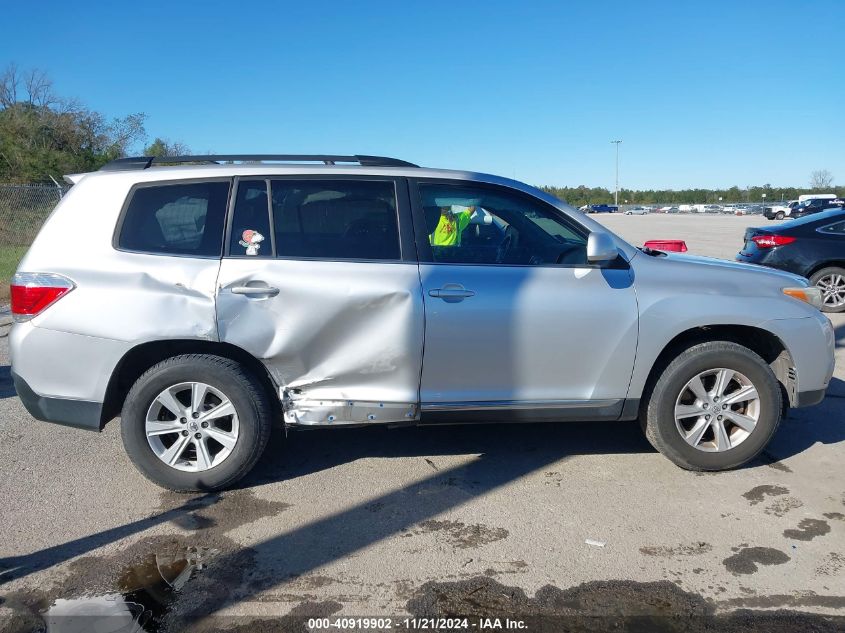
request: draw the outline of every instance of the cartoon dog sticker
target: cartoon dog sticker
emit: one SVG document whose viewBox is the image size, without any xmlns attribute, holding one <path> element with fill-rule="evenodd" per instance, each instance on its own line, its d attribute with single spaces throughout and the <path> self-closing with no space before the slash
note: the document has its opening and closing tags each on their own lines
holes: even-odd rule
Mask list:
<svg viewBox="0 0 845 633">
<path fill-rule="evenodd" d="M 246 248 L 245 254 L 248 256 L 257 256 L 260 248 L 260 243 L 264 240 L 264 236 L 260 233 L 250 229 L 248 229 L 242 232 L 242 238 L 239 242 L 240 245 Z"/>
</svg>

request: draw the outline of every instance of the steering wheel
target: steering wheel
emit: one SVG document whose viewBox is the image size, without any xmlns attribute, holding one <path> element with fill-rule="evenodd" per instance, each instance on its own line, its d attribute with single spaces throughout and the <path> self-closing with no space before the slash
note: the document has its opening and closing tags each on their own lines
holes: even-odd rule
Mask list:
<svg viewBox="0 0 845 633">
<path fill-rule="evenodd" d="M 516 245 L 518 238 L 518 234 L 515 228 L 509 225 L 505 231 L 505 235 L 497 250 L 496 259 L 496 263 L 504 263 L 506 257 L 512 248 Z"/>
</svg>

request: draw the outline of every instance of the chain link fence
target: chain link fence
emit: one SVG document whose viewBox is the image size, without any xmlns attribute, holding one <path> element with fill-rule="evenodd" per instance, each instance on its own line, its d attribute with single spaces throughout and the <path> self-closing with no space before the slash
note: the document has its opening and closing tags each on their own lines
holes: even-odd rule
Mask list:
<svg viewBox="0 0 845 633">
<path fill-rule="evenodd" d="M 9 290 L 9 282 L 16 269 L 18 264 L 37 234 L 46 218 L 69 188 L 43 185 L 22 185 L 0 184 L 0 310 L 8 302 Z"/>
</svg>

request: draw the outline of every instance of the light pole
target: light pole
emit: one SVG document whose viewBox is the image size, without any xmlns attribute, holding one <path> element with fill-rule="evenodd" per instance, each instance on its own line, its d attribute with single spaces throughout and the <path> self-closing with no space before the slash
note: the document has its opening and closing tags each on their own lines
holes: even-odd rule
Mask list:
<svg viewBox="0 0 845 633">
<path fill-rule="evenodd" d="M 615 191 L 615 206 L 619 207 L 618 206 L 619 177 L 619 144 L 622 143 L 622 140 L 614 140 L 610 142 L 616 145 L 616 168 Z"/>
</svg>

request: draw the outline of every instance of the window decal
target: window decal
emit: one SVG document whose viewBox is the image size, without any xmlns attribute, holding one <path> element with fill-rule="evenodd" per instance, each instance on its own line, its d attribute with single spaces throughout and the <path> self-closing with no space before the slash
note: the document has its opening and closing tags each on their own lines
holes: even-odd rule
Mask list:
<svg viewBox="0 0 845 633">
<path fill-rule="evenodd" d="M 242 232 L 242 238 L 238 243 L 246 249 L 245 255 L 250 256 L 257 256 L 261 246 L 260 243 L 264 240 L 264 236 L 260 233 L 250 229 L 248 229 Z"/>
</svg>

